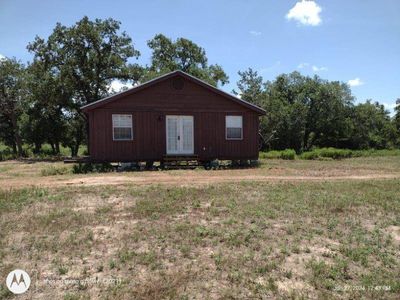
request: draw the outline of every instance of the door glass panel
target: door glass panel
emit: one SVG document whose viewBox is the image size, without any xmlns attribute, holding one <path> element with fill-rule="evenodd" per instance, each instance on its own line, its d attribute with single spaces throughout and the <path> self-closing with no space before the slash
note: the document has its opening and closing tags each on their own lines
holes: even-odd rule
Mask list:
<svg viewBox="0 0 400 300">
<path fill-rule="evenodd" d="M 193 119 L 190 117 L 183 117 L 182 120 L 182 133 L 183 137 L 182 152 L 187 153 L 192 153 L 193 151 Z"/>
<path fill-rule="evenodd" d="M 167 152 L 170 153 L 174 153 L 178 152 L 178 122 L 177 118 L 167 118 Z"/>
</svg>

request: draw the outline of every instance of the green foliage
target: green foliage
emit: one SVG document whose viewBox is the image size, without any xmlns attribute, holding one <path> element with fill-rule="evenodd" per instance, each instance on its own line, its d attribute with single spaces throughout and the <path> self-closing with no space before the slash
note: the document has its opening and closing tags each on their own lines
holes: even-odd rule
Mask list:
<svg viewBox="0 0 400 300">
<path fill-rule="evenodd" d="M 16 157 L 15 152 L 14 154 L 11 148 L 4 145 L 5 144 L 0 144 L 0 161 L 6 160 L 13 159 Z"/>
<path fill-rule="evenodd" d="M 4 59 L 0 59 L 0 140 L 4 141 L 8 146 L 12 147 L 14 155 L 23 156 L 22 141 L 19 120 L 23 114 L 26 100 L 25 71 L 25 67 L 18 61 L 15 58 L 11 59 L 6 58 Z"/>
<path fill-rule="evenodd" d="M 286 149 L 282 151 L 281 150 L 280 158 L 286 160 L 294 160 L 296 156 L 296 152 L 292 149 Z"/>
<path fill-rule="evenodd" d="M 310 160 L 324 158 L 339 159 L 348 158 L 353 156 L 353 151 L 352 151 L 348 149 L 325 148 L 320 148 L 322 149 L 315 149 L 311 151 L 305 152 L 300 155 L 300 158 L 303 159 Z"/>
<path fill-rule="evenodd" d="M 276 159 L 293 160 L 296 158 L 296 152 L 292 149 L 284 149 L 286 150 L 279 151 L 275 150 L 267 152 L 261 152 L 260 154 L 260 158 L 272 159 Z"/>
<path fill-rule="evenodd" d="M 71 148 L 71 155 L 76 156 L 81 143 L 85 141 L 85 120 L 79 108 L 84 105 L 100 99 L 108 94 L 108 88 L 112 80 L 116 79 L 137 81 L 141 73 L 141 69 L 138 65 L 128 64 L 128 58 L 136 58 L 141 54 L 133 47 L 131 38 L 124 32 L 120 33 L 120 22 L 110 19 L 103 20 L 99 19 L 92 21 L 88 17 L 84 17 L 74 25 L 67 27 L 58 23 L 47 40 L 37 37 L 28 46 L 28 50 L 34 54 L 34 62 L 31 66 L 30 71 L 34 77 L 34 84 L 32 88 L 33 96 L 31 107 L 34 116 L 38 111 L 44 111 L 43 117 L 30 119 L 26 122 L 38 129 L 33 132 L 36 136 L 28 135 L 29 139 L 40 145 L 44 136 L 38 135 L 39 128 L 48 122 L 55 125 L 46 135 L 48 142 L 57 146 L 60 142 Z"/>
<path fill-rule="evenodd" d="M 316 147 L 321 148 L 331 147 L 340 148 L 363 149 L 374 148 L 381 149 L 400 145 L 399 130 L 400 124 L 396 132 L 395 119 L 391 120 L 388 112 L 378 103 L 373 104 L 369 101 L 357 105 L 353 104 L 354 98 L 349 87 L 345 84 L 340 82 L 323 80 L 317 76 L 312 77 L 304 76 L 297 72 L 279 75 L 274 81 L 263 82 L 261 76 L 251 69 L 239 73 L 240 78 L 237 84 L 239 91 L 234 93 L 241 95 L 242 99 L 260 106 L 266 110 L 266 116 L 262 118 L 260 125 L 262 140 L 262 149 L 270 149 L 279 150 L 291 148 L 299 153 Z"/>
<path fill-rule="evenodd" d="M 309 160 L 318 159 L 324 158 L 339 159 L 354 157 L 359 157 L 380 156 L 395 156 L 400 155 L 400 149 L 387 150 L 389 149 L 379 150 L 372 149 L 368 150 L 354 150 L 346 149 L 324 148 L 319 149 L 315 149 L 307 152 L 303 152 L 298 158 Z"/>
<path fill-rule="evenodd" d="M 368 157 L 391 156 L 400 156 L 400 149 L 386 149 L 378 150 L 374 149 L 364 150 L 360 150 L 340 149 L 329 147 L 331 148 L 318 148 L 308 151 L 302 153 L 297 156 L 293 149 L 288 149 L 281 151 L 276 150 L 265 152 L 260 152 L 258 156 L 262 159 L 293 159 L 297 158 L 306 160 L 329 159 L 341 159 L 353 157 Z"/>
<path fill-rule="evenodd" d="M 205 81 L 212 85 L 216 86 L 219 84 L 223 85 L 228 83 L 228 77 L 223 70 L 221 66 L 217 65 L 208 65 L 208 62 L 205 50 L 190 40 L 183 38 L 179 38 L 175 41 L 173 41 L 162 34 L 157 34 L 152 40 L 148 41 L 148 45 L 152 52 L 150 68 L 145 70 L 142 79 L 145 81 L 169 72 L 177 70 L 181 70 Z"/>
<path fill-rule="evenodd" d="M 399 97 L 396 101 L 395 114 L 393 121 L 394 122 L 395 136 L 395 141 L 394 145 L 398 147 L 400 147 L 400 99 Z"/>
<path fill-rule="evenodd" d="M 40 150 L 37 150 L 27 143 L 22 146 L 22 152 L 24 157 L 28 157 L 32 159 L 39 160 L 53 160 L 51 161 L 61 160 L 65 157 L 69 156 L 69 149 L 60 145 L 58 154 L 56 155 L 50 144 L 46 144 L 41 145 Z M 0 143 L 0 161 L 14 159 L 19 156 L 13 152 L 12 148 Z M 82 144 L 79 148 L 78 153 L 79 156 L 87 155 L 87 147 Z"/>
<path fill-rule="evenodd" d="M 95 172 L 102 173 L 106 172 L 110 172 L 114 170 L 113 166 L 109 163 L 80 163 L 78 164 L 74 164 L 73 167 L 72 172 L 75 174 L 83 174 Z"/>
<path fill-rule="evenodd" d="M 355 149 L 367 149 L 371 148 L 382 149 L 392 147 L 396 142 L 396 133 L 395 124 L 391 122 L 391 118 L 385 108 L 377 102 L 373 103 L 369 100 L 365 103 L 358 104 L 353 111 L 353 121 L 351 133 L 352 134 L 350 146 Z"/>
</svg>

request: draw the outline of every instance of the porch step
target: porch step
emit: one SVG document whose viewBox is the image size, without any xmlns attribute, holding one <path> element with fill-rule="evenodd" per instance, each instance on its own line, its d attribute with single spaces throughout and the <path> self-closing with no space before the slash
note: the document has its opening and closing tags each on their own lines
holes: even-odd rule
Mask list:
<svg viewBox="0 0 400 300">
<path fill-rule="evenodd" d="M 162 164 L 164 169 L 193 169 L 199 166 L 198 159 L 198 155 L 164 155 L 163 158 Z"/>
<path fill-rule="evenodd" d="M 166 162 L 178 162 L 187 161 L 185 162 L 194 161 L 198 162 L 198 155 L 164 155 L 163 157 L 163 161 Z"/>
</svg>

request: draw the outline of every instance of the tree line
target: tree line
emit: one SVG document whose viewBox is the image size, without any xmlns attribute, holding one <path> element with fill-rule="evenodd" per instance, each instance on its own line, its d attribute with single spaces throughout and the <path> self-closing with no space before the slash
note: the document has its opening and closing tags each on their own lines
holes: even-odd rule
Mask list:
<svg viewBox="0 0 400 300">
<path fill-rule="evenodd" d="M 101 20 L 85 17 L 68 28 L 58 23 L 47 39 L 36 37 L 26 48 L 34 57 L 25 65 L 15 58 L 0 59 L 0 142 L 10 147 L 16 156 L 24 156 L 23 144 L 31 145 L 34 153 L 40 152 L 43 144 L 50 144 L 53 154 L 59 154 L 61 145 L 70 149 L 72 156 L 76 156 L 80 145 L 86 144 L 86 118 L 79 108 L 114 92 L 110 87 L 113 80 L 137 84 L 178 69 L 193 75 L 215 86 L 222 86 L 230 81 L 220 64 L 209 64 L 205 50 L 190 40 L 183 38 L 173 40 L 159 33 L 146 43 L 152 52 L 149 66 L 137 64 L 140 53 L 129 36 L 120 30 L 121 23 L 112 19 Z M 263 149 L 279 149 L 292 148 L 299 152 L 316 147 L 330 146 L 357 149 L 398 147 L 400 143 L 400 100 L 397 101 L 396 113 L 393 119 L 380 103 L 370 101 L 355 105 L 350 88 L 344 83 L 327 81 L 317 77 L 306 77 L 297 72 L 279 75 L 274 81 L 265 81 L 252 69 L 239 72 L 240 78 L 235 93 L 243 99 L 263 107 L 268 112 L 261 122 L 261 137 Z"/>
<path fill-rule="evenodd" d="M 302 75 L 298 72 L 279 75 L 275 80 L 263 82 L 262 77 L 255 71 L 250 68 L 247 70 L 239 73 L 240 79 L 237 85 L 238 89 L 237 93 L 243 99 L 263 107 L 267 112 L 261 123 L 261 132 L 263 148 L 267 150 L 274 150 L 293 149 L 298 153 L 316 148 L 329 147 L 356 149 L 375 149 L 394 148 L 400 146 L 400 99 L 396 100 L 395 116 L 391 117 L 383 105 L 376 101 L 368 100 L 364 103 L 355 104 L 355 99 L 348 85 L 342 82 L 324 80 L 317 76 L 311 77 Z"/>
</svg>

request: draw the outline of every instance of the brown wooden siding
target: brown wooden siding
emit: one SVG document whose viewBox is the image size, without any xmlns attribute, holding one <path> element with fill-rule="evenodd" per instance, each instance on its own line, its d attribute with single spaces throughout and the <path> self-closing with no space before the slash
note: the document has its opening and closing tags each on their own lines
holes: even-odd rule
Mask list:
<svg viewBox="0 0 400 300">
<path fill-rule="evenodd" d="M 198 155 L 201 160 L 217 159 L 258 159 L 258 133 L 259 115 L 255 112 L 224 97 L 208 90 L 189 81 L 185 81 L 184 89 L 180 91 L 172 90 L 170 79 L 134 94 L 94 109 L 88 113 L 89 119 L 89 145 L 91 158 L 95 160 L 114 161 L 129 161 L 160 160 L 166 153 L 166 132 L 165 115 L 190 115 L 194 117 L 194 154 Z M 133 141 L 113 141 L 112 134 L 112 114 L 132 114 L 133 120 Z M 226 140 L 225 135 L 225 115 L 243 115 L 243 140 Z"/>
</svg>

